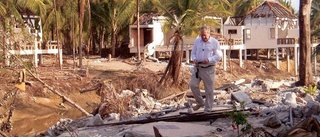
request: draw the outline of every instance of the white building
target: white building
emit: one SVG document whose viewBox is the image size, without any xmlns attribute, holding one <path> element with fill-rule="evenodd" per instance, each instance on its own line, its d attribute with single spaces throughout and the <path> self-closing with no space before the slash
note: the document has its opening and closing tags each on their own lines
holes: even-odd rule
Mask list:
<svg viewBox="0 0 320 137">
<path fill-rule="evenodd" d="M 41 20 L 39 16 L 35 15 L 21 15 L 24 22 L 24 26 L 20 26 L 17 22 L 13 27 L 13 34 L 6 40 L 6 44 L 9 46 L 9 50 L 6 51 L 5 55 L 6 65 L 10 65 L 10 63 L 9 59 L 12 54 L 15 55 L 34 55 L 34 58 L 33 63 L 35 67 L 37 67 L 39 62 L 43 61 L 42 60 L 41 58 L 43 54 L 56 54 L 61 53 L 59 54 L 60 60 L 61 65 L 62 63 L 62 50 L 61 48 L 59 53 L 58 49 L 57 44 L 56 42 L 52 42 L 48 43 L 44 46 L 42 45 L 43 41 L 43 37 Z"/>
<path fill-rule="evenodd" d="M 251 51 L 251 56 L 254 51 L 261 49 L 268 49 L 268 56 L 269 58 L 271 49 L 275 50 L 276 52 L 277 67 L 279 68 L 279 48 L 282 48 L 282 58 L 285 54 L 285 48 L 294 48 L 295 72 L 297 75 L 298 52 L 299 43 L 298 45 L 299 32 L 298 17 L 286 8 L 276 1 L 267 0 L 259 6 L 250 11 L 245 15 L 241 17 L 228 17 L 221 27 L 214 27 L 213 31 L 224 35 L 220 38 L 216 37 L 219 41 L 224 54 L 223 59 L 223 66 L 226 71 L 226 55 L 227 51 L 235 50 L 239 51 L 240 66 L 243 66 L 242 59 L 247 59 L 247 51 Z M 140 44 L 142 51 L 145 45 L 152 43 L 155 51 L 171 51 L 171 47 L 167 49 L 165 45 L 170 37 L 172 36 L 173 32 L 165 33 L 162 30 L 162 26 L 165 21 L 165 18 L 161 16 L 145 15 L 140 18 Z M 130 25 L 130 53 L 136 53 L 137 42 L 137 25 Z M 185 38 L 184 43 L 187 47 L 186 51 L 187 62 L 189 58 L 189 52 L 192 48 L 194 38 Z M 313 41 L 313 45 L 314 47 L 318 41 Z M 222 21 L 222 18 L 214 18 Z"/>
</svg>

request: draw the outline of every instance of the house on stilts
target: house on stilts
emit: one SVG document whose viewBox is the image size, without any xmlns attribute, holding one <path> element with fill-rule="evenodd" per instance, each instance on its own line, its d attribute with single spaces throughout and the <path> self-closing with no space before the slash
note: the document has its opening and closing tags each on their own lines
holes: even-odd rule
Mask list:
<svg viewBox="0 0 320 137">
<path fill-rule="evenodd" d="M 10 56 L 15 55 L 33 55 L 33 64 L 36 68 L 39 64 L 43 63 L 43 59 L 42 55 L 45 54 L 54 54 L 59 55 L 60 60 L 60 64 L 62 64 L 62 51 L 61 47 L 60 50 L 57 45 L 58 45 L 56 41 L 50 41 L 44 44 L 43 45 L 43 40 L 42 25 L 40 17 L 36 15 L 25 14 L 21 14 L 23 20 L 23 24 L 21 25 L 20 23 L 16 22 L 14 17 L 12 17 L 12 20 L 14 20 L 13 24 L 11 25 L 12 29 L 12 34 L 4 40 L 4 44 L 6 45 L 6 48 L 0 49 L 0 53 L 1 51 L 5 56 L 5 63 L 8 67 L 10 64 Z"/>
<path fill-rule="evenodd" d="M 221 22 L 221 26 L 215 26 L 211 27 L 213 32 L 223 35 L 221 37 L 217 37 L 223 51 L 223 69 L 226 70 L 227 54 L 228 51 L 237 51 L 241 68 L 243 65 L 243 59 L 246 59 L 255 52 L 258 58 L 258 50 L 263 49 L 267 51 L 267 56 L 269 59 L 271 55 L 271 51 L 275 51 L 276 65 L 279 70 L 280 66 L 279 59 L 287 57 L 288 61 L 290 56 L 285 56 L 293 53 L 294 67 L 295 74 L 298 74 L 299 52 L 299 24 L 298 17 L 285 7 L 278 2 L 273 0 L 265 0 L 262 4 L 248 12 L 247 14 L 240 17 L 228 17 L 223 23 L 222 18 L 213 18 Z M 144 15 L 140 17 L 140 41 L 141 52 L 145 47 L 149 51 L 149 55 L 153 55 L 155 57 L 159 57 L 158 53 L 172 50 L 172 48 L 167 48 L 166 44 L 171 36 L 173 35 L 173 31 L 166 33 L 163 32 L 162 27 L 165 21 L 165 17 L 157 15 L 144 14 Z M 129 47 L 131 53 L 137 53 L 137 24 L 130 25 L 130 43 Z M 184 38 L 185 55 L 187 63 L 190 59 L 190 53 L 195 38 L 187 37 Z M 319 40 L 314 38 L 311 40 L 313 48 L 319 44 Z M 314 62 L 316 67 L 316 59 Z"/>
</svg>

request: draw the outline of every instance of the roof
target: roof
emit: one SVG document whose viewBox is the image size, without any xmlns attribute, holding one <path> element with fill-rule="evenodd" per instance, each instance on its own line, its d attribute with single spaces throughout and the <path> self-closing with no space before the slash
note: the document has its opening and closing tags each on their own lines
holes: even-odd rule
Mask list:
<svg viewBox="0 0 320 137">
<path fill-rule="evenodd" d="M 248 12 L 246 16 L 252 15 L 250 16 L 253 18 L 266 17 L 270 17 L 272 15 L 275 17 L 284 18 L 292 19 L 296 19 L 297 17 L 288 9 L 279 3 L 280 2 L 267 0 L 259 6 Z M 271 14 L 272 12 L 273 14 Z"/>
<path fill-rule="evenodd" d="M 146 25 L 153 24 L 153 17 L 158 17 L 159 15 L 160 14 L 149 13 L 146 13 L 142 14 L 139 18 L 139 24 L 142 25 Z M 135 21 L 133 25 L 137 25 L 137 21 Z"/>
</svg>

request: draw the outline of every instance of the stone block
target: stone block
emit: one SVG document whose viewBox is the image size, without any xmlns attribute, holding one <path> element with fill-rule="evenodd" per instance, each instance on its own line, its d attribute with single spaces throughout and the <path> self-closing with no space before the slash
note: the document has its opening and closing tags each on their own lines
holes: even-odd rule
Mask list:
<svg viewBox="0 0 320 137">
<path fill-rule="evenodd" d="M 252 102 L 252 101 L 248 95 L 244 92 L 242 91 L 237 91 L 239 92 L 235 92 L 231 93 L 231 100 L 234 100 L 238 102 L 243 102 L 243 101 L 247 104 L 253 103 Z"/>
</svg>

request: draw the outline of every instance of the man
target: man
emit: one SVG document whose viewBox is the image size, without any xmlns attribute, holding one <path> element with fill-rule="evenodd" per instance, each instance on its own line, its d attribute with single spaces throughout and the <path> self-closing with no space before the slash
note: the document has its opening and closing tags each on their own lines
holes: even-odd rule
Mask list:
<svg viewBox="0 0 320 137">
<path fill-rule="evenodd" d="M 214 88 L 215 70 L 215 65 L 221 60 L 222 56 L 222 52 L 220 48 L 219 42 L 214 38 L 210 36 L 210 28 L 206 26 L 202 26 L 200 30 L 200 36 L 195 40 L 191 54 L 192 54 L 192 58 L 195 64 L 195 70 L 193 73 L 191 77 L 190 86 L 192 92 L 197 103 L 197 105 L 192 109 L 195 111 L 199 109 L 204 106 L 204 112 L 209 112 L 212 110 L 213 104 L 213 92 Z M 203 81 L 205 90 L 205 96 L 206 94 L 205 102 L 203 99 L 200 93 L 200 89 L 199 85 L 201 81 Z"/>
</svg>

